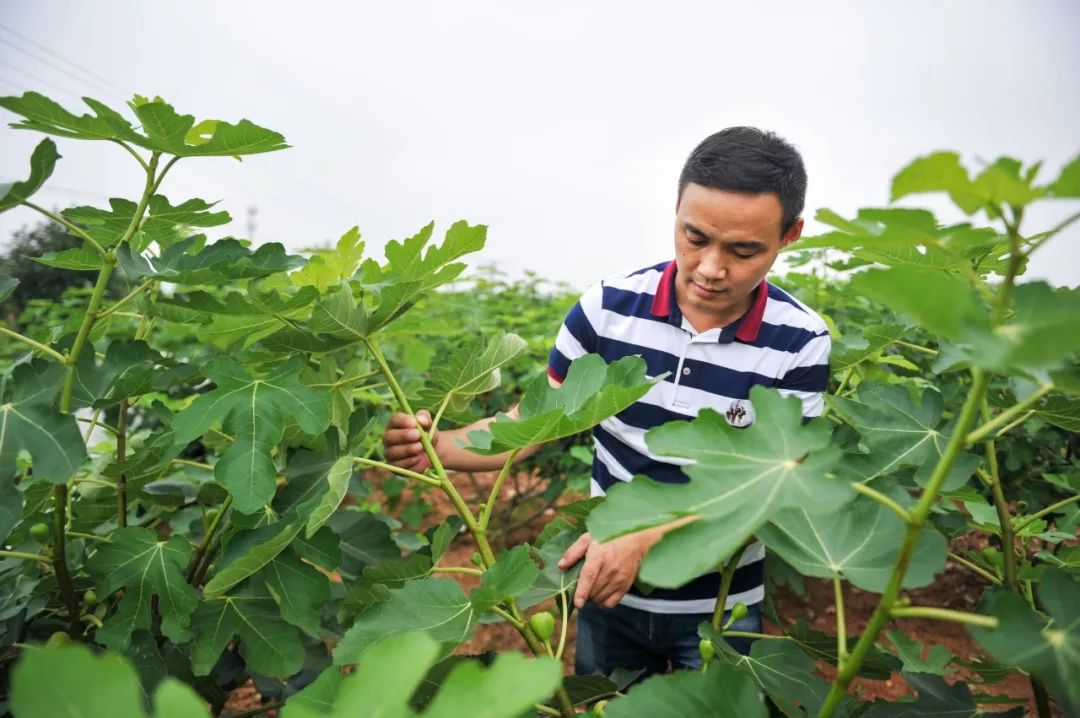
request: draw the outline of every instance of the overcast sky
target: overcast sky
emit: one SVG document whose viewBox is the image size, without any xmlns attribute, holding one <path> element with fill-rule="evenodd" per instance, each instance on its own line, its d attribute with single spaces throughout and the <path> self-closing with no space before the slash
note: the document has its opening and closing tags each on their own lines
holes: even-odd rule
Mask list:
<svg viewBox="0 0 1080 718">
<path fill-rule="evenodd" d="M 193 196 L 217 201 L 235 217 L 230 232 L 245 237 L 249 207 L 257 207 L 256 241 L 280 241 L 293 250 L 333 241 L 349 227 L 359 225 L 371 248 L 412 233 L 433 218 L 444 228 L 459 217 L 491 227 L 483 258 L 515 273 L 527 268 L 582 288 L 597 279 L 670 258 L 675 186 L 681 163 L 698 140 L 727 125 L 750 124 L 778 131 L 802 149 L 809 172 L 808 217 L 820 206 L 846 213 L 887 203 L 890 177 L 913 157 L 940 149 L 957 149 L 970 163 L 1004 154 L 1043 161 L 1046 179 L 1080 151 L 1080 3 L 1072 2 L 667 2 L 663 3 L 365 2 L 69 2 L 0 0 L 0 93 L 40 90 L 72 109 L 84 93 L 118 106 L 134 92 L 161 95 L 182 112 L 234 121 L 243 117 L 284 133 L 292 149 L 239 162 L 226 158 L 184 160 L 175 167 L 163 189 L 174 203 Z M 137 165 L 116 146 L 60 139 L 62 160 L 42 195 L 50 206 L 104 203 L 109 196 L 134 196 L 142 186 Z M 1034 256 L 1031 274 L 1070 286 L 1080 284 L 1080 226 Z M 0 182 L 23 177 L 37 134 L 0 130 Z M 1078 208 L 1064 201 L 1028 215 L 1032 234 Z M 0 214 L 0 241 L 35 218 L 27 209 Z"/>
</svg>

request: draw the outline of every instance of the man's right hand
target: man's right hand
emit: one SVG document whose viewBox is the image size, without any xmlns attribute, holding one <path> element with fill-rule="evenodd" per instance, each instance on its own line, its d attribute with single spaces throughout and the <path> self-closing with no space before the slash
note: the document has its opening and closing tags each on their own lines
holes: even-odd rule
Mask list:
<svg viewBox="0 0 1080 718">
<path fill-rule="evenodd" d="M 392 415 L 383 437 L 384 457 L 393 465 L 416 472 L 421 472 L 432 466 L 421 444 L 417 421 L 426 430 L 430 429 L 432 417 L 428 411 L 422 410 L 416 414 L 416 419 L 404 413 L 396 413 Z M 437 434 L 431 437 L 432 445 L 437 448 Z"/>
</svg>

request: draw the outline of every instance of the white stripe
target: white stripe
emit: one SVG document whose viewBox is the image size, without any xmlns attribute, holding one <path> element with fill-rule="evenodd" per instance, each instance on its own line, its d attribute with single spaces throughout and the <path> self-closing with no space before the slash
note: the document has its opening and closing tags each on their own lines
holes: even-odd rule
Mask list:
<svg viewBox="0 0 1080 718">
<path fill-rule="evenodd" d="M 685 600 L 659 599 L 653 599 L 627 594 L 618 602 L 623 605 L 640 610 L 661 614 L 711 613 L 715 611 L 716 605 L 716 598 Z M 725 604 L 725 610 L 730 610 L 737 603 L 751 606 L 765 600 L 764 584 L 744 592 L 729 595 Z"/>
<path fill-rule="evenodd" d="M 802 415 L 805 417 L 813 417 L 820 416 L 823 411 L 825 403 L 823 392 L 812 392 L 778 389 L 778 393 L 784 397 L 789 397 L 793 396 L 799 398 L 802 403 Z"/>
<path fill-rule="evenodd" d="M 599 483 L 595 478 L 592 478 L 590 484 L 590 497 L 594 498 L 597 497 L 601 497 L 606 495 L 606 493 Z"/>
<path fill-rule="evenodd" d="M 796 307 L 781 299 L 773 299 L 767 302 L 764 320 L 771 324 L 781 324 L 805 329 L 818 333 L 827 330 L 827 325 L 821 317 L 813 310 L 787 292 L 781 289 L 781 294 L 795 303 Z"/>
<path fill-rule="evenodd" d="M 587 353 L 584 348 L 564 324 L 558 332 L 555 344 L 556 349 L 566 357 L 571 362 Z"/>
<path fill-rule="evenodd" d="M 687 358 L 743 373 L 751 372 L 778 379 L 792 366 L 796 354 L 767 347 L 759 347 L 737 342 L 721 344 L 705 335 L 699 335 L 696 341 L 680 328 L 636 317 L 622 315 L 605 309 L 601 321 L 603 328 L 600 337 L 663 352 L 679 358 L 685 353 Z"/>
<path fill-rule="evenodd" d="M 596 333 L 600 334 L 604 317 L 602 315 L 603 291 L 603 283 L 598 283 L 591 286 L 583 293 L 579 299 L 579 303 L 587 319 Z"/>
<path fill-rule="evenodd" d="M 596 455 L 599 460 L 608 470 L 613 477 L 621 481 L 632 481 L 633 475 L 619 463 L 609 451 L 599 442 L 594 440 L 594 444 Z"/>
<path fill-rule="evenodd" d="M 616 439 L 627 445 L 627 447 L 645 457 L 657 462 L 681 466 L 695 463 L 690 460 L 679 458 L 661 457 L 650 452 L 645 443 L 645 435 L 646 431 L 629 425 L 614 417 L 610 417 L 602 422 L 600 426 Z"/>
<path fill-rule="evenodd" d="M 665 380 L 654 385 L 639 402 L 685 415 L 689 419 L 696 417 L 703 408 L 710 408 L 723 415 L 737 399 L 686 385 L 675 386 L 671 381 Z M 627 430 L 643 433 L 643 430 L 627 427 Z M 747 404 L 748 400 L 742 399 L 743 404 Z"/>
<path fill-rule="evenodd" d="M 612 288 L 640 293 L 656 294 L 662 274 L 662 270 L 651 269 L 642 273 L 605 279 L 603 284 Z"/>
</svg>

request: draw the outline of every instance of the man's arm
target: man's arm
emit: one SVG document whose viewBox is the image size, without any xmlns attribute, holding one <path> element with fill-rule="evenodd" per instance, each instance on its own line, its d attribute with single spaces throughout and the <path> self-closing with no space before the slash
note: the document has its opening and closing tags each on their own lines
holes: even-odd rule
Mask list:
<svg viewBox="0 0 1080 718">
<path fill-rule="evenodd" d="M 462 471 L 471 472 L 500 470 L 508 457 L 506 453 L 487 456 L 474 453 L 458 445 L 458 440 L 468 444 L 468 434 L 473 431 L 485 429 L 496 417 L 487 417 L 464 427 L 437 432 L 432 438 L 432 443 L 444 468 L 450 471 Z M 416 421 L 408 414 L 396 413 L 391 418 L 383 438 L 385 458 L 394 465 L 414 471 L 420 472 L 432 466 L 421 443 Z M 422 409 L 416 416 L 425 431 L 431 427 L 431 414 Z M 517 454 L 516 460 L 521 460 L 533 454 L 540 448 L 540 444 L 525 448 Z M 517 418 L 516 406 L 508 412 L 511 417 Z"/>
</svg>

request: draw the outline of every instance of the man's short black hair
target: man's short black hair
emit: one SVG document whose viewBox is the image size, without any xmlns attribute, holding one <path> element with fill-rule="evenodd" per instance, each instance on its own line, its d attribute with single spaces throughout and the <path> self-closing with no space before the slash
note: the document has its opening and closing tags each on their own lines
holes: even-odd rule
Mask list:
<svg viewBox="0 0 1080 718">
<path fill-rule="evenodd" d="M 777 134 L 746 126 L 738 126 L 724 129 L 708 137 L 695 148 L 684 165 L 679 180 L 679 197 L 688 183 L 729 191 L 753 194 L 772 192 L 778 196 L 783 210 L 781 234 L 786 234 L 804 209 L 807 176 L 802 158 L 793 146 Z"/>
</svg>

